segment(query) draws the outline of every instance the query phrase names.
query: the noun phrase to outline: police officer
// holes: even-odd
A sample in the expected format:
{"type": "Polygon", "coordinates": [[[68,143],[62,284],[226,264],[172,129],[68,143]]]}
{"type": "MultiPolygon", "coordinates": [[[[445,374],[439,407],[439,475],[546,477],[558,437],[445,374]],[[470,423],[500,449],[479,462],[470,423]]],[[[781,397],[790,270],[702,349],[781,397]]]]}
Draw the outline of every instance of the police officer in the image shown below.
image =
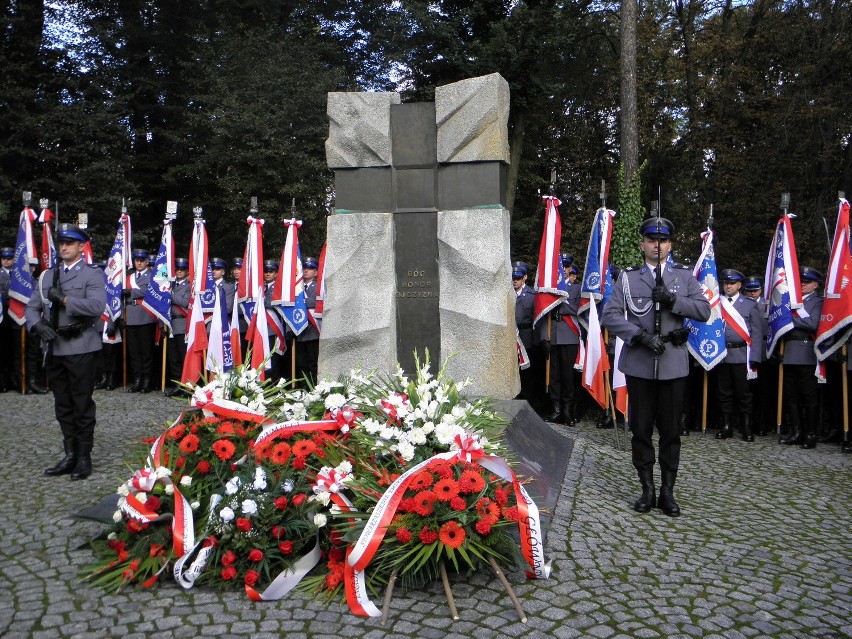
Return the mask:
{"type": "Polygon", "coordinates": [[[2,304],[3,316],[0,325],[0,393],[12,389],[20,389],[20,330],[18,324],[9,314],[9,307],[10,301],[9,290],[15,250],[11,247],[1,247],[0,252],[0,296],[2,296],[2,304]]]}
{"type": "MultiPolygon", "coordinates": [[[[548,421],[576,425],[575,406],[575,382],[576,372],[574,368],[580,340],[579,327],[577,319],[580,297],[580,284],[566,282],[568,294],[551,313],[550,321],[540,321],[538,325],[540,344],[545,356],[549,359],[550,373],[550,382],[548,389],[553,411],[544,419],[548,421]]],[[[568,272],[572,258],[567,254],[562,254],[561,258],[564,271],[568,272]]]]}
{"type": "MultiPolygon", "coordinates": [[[[286,368],[286,361],[283,355],[275,352],[274,346],[277,335],[270,320],[267,320],[267,333],[269,341],[271,354],[270,361],[271,367],[267,373],[267,378],[271,380],[277,380],[287,376],[286,368]]],[[[269,259],[264,261],[264,269],[263,273],[265,294],[264,299],[265,309],[271,309],[274,284],[279,266],[279,262],[275,260],[269,259]]],[[[282,351],[286,349],[286,345],[282,343],[281,348],[282,351]]]]}
{"type": "MultiPolygon", "coordinates": [[[[774,426],[778,381],[778,364],[776,360],[766,358],[766,347],[765,338],[769,331],[768,320],[765,314],[766,304],[762,294],[763,290],[763,280],[758,276],[749,276],[744,279],[741,294],[755,302],[761,315],[761,324],[764,341],[760,346],[760,371],[758,377],[748,382],[752,389],[753,401],[753,429],[756,435],[764,435],[772,430],[774,426]]],[[[755,349],[759,346],[753,341],[752,348],[755,349]]]]}
{"type": "Polygon", "coordinates": [[[641,241],[640,246],[644,259],[643,266],[624,269],[603,311],[602,324],[625,342],[618,366],[625,375],[630,399],[630,423],[632,430],[632,460],[642,487],[642,493],[632,507],[638,512],[647,512],[658,504],[667,516],[680,516],[680,508],[674,498],[673,491],[679,466],[680,446],[679,422],[689,367],[689,357],[686,346],[688,332],[683,327],[683,319],[687,317],[704,323],[710,316],[710,305],[688,267],[665,262],[672,248],[673,224],[665,218],[648,218],[640,227],[641,241]],[[659,461],[661,469],[661,486],[658,503],[656,498],[653,478],[654,452],[652,436],[655,423],[659,433],[659,461]]]}
{"type": "Polygon", "coordinates": [[[234,257],[232,261],[231,276],[232,279],[235,284],[238,284],[243,264],[243,257],[234,257]]]}
{"type": "Polygon", "coordinates": [[[806,449],[816,448],[819,420],[819,388],[815,370],[817,362],[814,346],[814,339],[822,309],[823,299],[816,291],[824,276],[815,269],[803,265],[800,269],[801,290],[806,318],[797,313],[793,314],[793,329],[782,336],[784,347],[782,362],[784,367],[783,400],[792,431],[790,435],[781,439],[780,443],[788,445],[798,445],[806,449]]]}
{"type": "Polygon", "coordinates": [[[95,354],[101,347],[101,339],[94,327],[95,322],[106,306],[105,281],[103,272],[87,265],[83,258],[83,246],[90,239],[85,231],[74,225],[65,223],[60,225],[57,235],[58,252],[63,264],[44,272],[26,307],[26,323],[29,330],[40,337],[49,350],[47,368],[55,399],[55,413],[63,436],[64,456],[58,464],[45,470],[46,475],[53,476],[71,473],[71,480],[85,479],[92,473],[91,456],[96,418],[96,407],[92,397],[95,379],[95,354]]]}
{"type": "Polygon", "coordinates": [[[126,329],[128,362],[133,381],[126,391],[133,393],[138,392],[147,393],[151,391],[151,382],[153,370],[156,329],[156,319],[141,306],[150,277],[148,250],[134,249],[132,253],[134,268],[129,275],[130,287],[122,290],[126,305],[126,329]]]}
{"type": "Polygon", "coordinates": [[[530,361],[530,367],[520,370],[521,393],[519,397],[526,400],[531,404],[535,405],[535,395],[533,359],[538,348],[537,339],[534,343],[535,334],[533,330],[535,292],[528,284],[529,267],[524,261],[515,261],[512,265],[512,286],[516,296],[515,317],[518,336],[526,351],[530,361]]]}
{"type": "MultiPolygon", "coordinates": [[[[316,383],[317,379],[318,354],[319,350],[319,332],[317,328],[322,320],[316,319],[317,327],[310,320],[308,326],[294,339],[297,343],[295,357],[296,355],[297,378],[301,380],[306,377],[311,380],[312,385],[316,383]]],[[[302,261],[304,289],[306,305],[309,313],[315,308],[316,304],[318,261],[315,257],[305,257],[302,261]]]]}
{"type": "Polygon", "coordinates": [[[214,257],[211,261],[212,271],[215,285],[225,294],[223,300],[226,304],[229,317],[233,308],[235,289],[234,283],[224,279],[225,273],[228,267],[227,262],[223,259],[219,257],[214,257]]]}
{"type": "Polygon", "coordinates": [[[740,294],[740,290],[745,277],[741,272],[735,269],[726,269],[721,271],[723,317],[732,319],[725,321],[726,357],[716,366],[719,404],[722,420],[722,426],[715,439],[726,439],[732,437],[732,415],[737,414],[740,419],[742,439],[747,442],[753,442],[752,421],[752,395],[748,380],[756,375],[756,369],[761,359],[763,336],[763,319],[755,301],[740,294]]]}
{"type": "Polygon", "coordinates": [[[170,312],[171,324],[171,336],[168,343],[167,360],[169,374],[164,392],[166,396],[175,396],[181,392],[181,388],[173,383],[181,379],[186,350],[186,327],[189,314],[190,296],[190,283],[188,279],[188,269],[189,263],[187,258],[177,257],[175,261],[175,278],[171,290],[171,308],[170,312]]]}

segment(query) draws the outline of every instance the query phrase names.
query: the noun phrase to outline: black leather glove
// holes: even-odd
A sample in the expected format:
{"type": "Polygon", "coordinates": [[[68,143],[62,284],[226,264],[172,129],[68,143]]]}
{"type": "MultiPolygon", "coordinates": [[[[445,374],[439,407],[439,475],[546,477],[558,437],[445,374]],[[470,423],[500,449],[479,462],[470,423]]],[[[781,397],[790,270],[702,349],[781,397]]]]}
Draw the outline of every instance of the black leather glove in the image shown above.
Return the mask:
{"type": "Polygon", "coordinates": [[[60,288],[58,287],[51,287],[48,292],[47,297],[48,300],[58,305],[61,305],[64,297],[60,288]]]}
{"type": "Polygon", "coordinates": [[[676,300],[676,295],[668,290],[665,286],[656,286],[652,292],[652,300],[656,303],[658,302],[662,305],[671,308],[676,300]]]}
{"type": "Polygon", "coordinates": [[[638,342],[650,350],[656,355],[661,355],[665,350],[665,344],[660,336],[650,334],[645,331],[641,331],[634,339],[634,342],[638,342]]]}
{"type": "Polygon", "coordinates": [[[116,333],[116,328],[115,324],[111,323],[108,323],[105,328],[105,332],[107,336],[111,338],[115,337],[116,333]]]}
{"type": "Polygon", "coordinates": [[[122,296],[125,300],[130,298],[131,297],[132,289],[128,288],[123,288],[121,292],[122,296]]]}
{"type": "Polygon", "coordinates": [[[121,318],[114,320],[113,325],[115,332],[119,333],[122,331],[123,327],[123,322],[121,318]]]}
{"type": "Polygon", "coordinates": [[[546,359],[550,359],[551,349],[551,345],[549,340],[544,340],[539,343],[544,354],[546,359]]]}
{"type": "Polygon", "coordinates": [[[32,328],[33,332],[44,340],[49,342],[54,340],[59,336],[56,332],[46,321],[42,320],[34,325],[32,328]]]}
{"type": "Polygon", "coordinates": [[[760,367],[760,363],[755,361],[750,361],[750,367],[755,370],[756,370],[760,367]]]}

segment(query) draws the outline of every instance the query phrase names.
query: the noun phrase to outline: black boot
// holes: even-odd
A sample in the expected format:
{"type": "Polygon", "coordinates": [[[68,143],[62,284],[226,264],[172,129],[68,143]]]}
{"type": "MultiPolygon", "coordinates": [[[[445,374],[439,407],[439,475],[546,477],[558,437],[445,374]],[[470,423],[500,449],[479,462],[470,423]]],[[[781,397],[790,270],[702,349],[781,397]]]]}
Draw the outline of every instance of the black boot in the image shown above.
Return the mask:
{"type": "Polygon", "coordinates": [[[721,430],[715,435],[715,439],[722,440],[727,439],[733,437],[733,434],[731,426],[731,415],[722,415],[723,422],[723,426],[721,430]]]}
{"type": "Polygon", "coordinates": [[[70,479],[73,481],[82,480],[88,478],[91,474],[92,470],[91,457],[89,453],[81,454],[71,474],[70,479]]]}
{"type": "Polygon", "coordinates": [[[637,469],[642,490],[642,494],[634,501],[633,508],[636,512],[646,513],[656,506],[656,498],[653,474],[653,468],[637,469]]]}
{"type": "Polygon", "coordinates": [[[600,420],[596,426],[596,428],[601,429],[610,429],[614,428],[614,424],[611,413],[607,412],[604,417],[604,418],[600,420]]]}
{"type": "Polygon", "coordinates": [[[106,376],[106,384],[105,389],[108,391],[112,391],[116,389],[116,383],[114,374],[111,373],[106,376]]]}
{"type": "Polygon", "coordinates": [[[148,377],[144,377],[142,381],[141,393],[148,393],[152,391],[150,380],[148,377]]]}
{"type": "Polygon", "coordinates": [[[661,485],[658,503],[659,507],[667,516],[674,517],[680,516],[681,512],[679,506],[675,500],[673,494],[673,489],[676,479],[677,471],[669,471],[663,470],[661,473],[661,485]]]}
{"type": "Polygon", "coordinates": [[[779,443],[785,445],[800,445],[804,443],[805,439],[805,434],[800,425],[799,415],[789,415],[792,424],[791,425],[791,430],[790,434],[779,439],[779,443]]]}
{"type": "Polygon", "coordinates": [[[556,400],[552,400],[552,411],[545,417],[545,421],[556,423],[564,423],[564,417],[561,406],[560,402],[556,400]]]}
{"type": "Polygon", "coordinates": [[[821,436],[817,438],[817,443],[840,443],[842,440],[842,431],[839,426],[825,433],[821,436]]]}
{"type": "Polygon", "coordinates": [[[107,385],[107,376],[104,372],[99,378],[94,387],[95,390],[101,390],[106,389],[107,385]]]}
{"type": "Polygon", "coordinates": [[[803,429],[804,440],[801,444],[801,448],[806,449],[815,449],[817,442],[817,431],[819,423],[819,410],[818,406],[809,406],[806,411],[805,416],[805,421],[803,429]]]}
{"type": "Polygon", "coordinates": [[[42,395],[48,393],[48,390],[44,387],[40,385],[38,381],[34,375],[28,377],[27,388],[27,394],[37,394],[42,395]]]}
{"type": "Polygon", "coordinates": [[[743,441],[748,442],[754,442],[754,436],[752,432],[751,423],[751,416],[745,414],[741,416],[742,424],[742,437],[743,441]]]}
{"type": "Polygon", "coordinates": [[[56,476],[71,473],[75,467],[77,462],[77,457],[73,439],[67,439],[63,441],[65,455],[61,461],[56,465],[45,470],[43,475],[50,476],[56,476]]]}
{"type": "Polygon", "coordinates": [[[127,393],[139,393],[142,389],[142,377],[136,377],[132,385],[127,388],[127,393]]]}
{"type": "Polygon", "coordinates": [[[567,402],[562,404],[562,412],[564,417],[565,423],[569,426],[575,426],[577,422],[575,411],[575,402],[571,400],[567,402]]]}

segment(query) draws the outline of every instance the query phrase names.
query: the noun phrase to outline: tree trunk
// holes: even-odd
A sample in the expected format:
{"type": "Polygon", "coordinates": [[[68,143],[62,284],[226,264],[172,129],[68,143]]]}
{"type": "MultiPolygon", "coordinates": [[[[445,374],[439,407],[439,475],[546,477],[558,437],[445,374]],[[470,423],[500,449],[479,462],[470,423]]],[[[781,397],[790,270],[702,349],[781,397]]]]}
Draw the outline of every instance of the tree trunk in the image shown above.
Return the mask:
{"type": "Polygon", "coordinates": [[[506,207],[510,212],[513,211],[518,179],[519,170],[525,134],[525,126],[526,118],[524,112],[519,112],[515,114],[514,123],[511,134],[510,145],[510,165],[508,170],[505,199],[506,201],[506,207]]]}
{"type": "Polygon", "coordinates": [[[636,49],[637,7],[636,0],[623,0],[621,10],[621,65],[620,69],[621,131],[620,137],[621,149],[621,160],[625,169],[625,182],[629,187],[633,175],[638,167],[638,127],[637,104],[636,49]]]}

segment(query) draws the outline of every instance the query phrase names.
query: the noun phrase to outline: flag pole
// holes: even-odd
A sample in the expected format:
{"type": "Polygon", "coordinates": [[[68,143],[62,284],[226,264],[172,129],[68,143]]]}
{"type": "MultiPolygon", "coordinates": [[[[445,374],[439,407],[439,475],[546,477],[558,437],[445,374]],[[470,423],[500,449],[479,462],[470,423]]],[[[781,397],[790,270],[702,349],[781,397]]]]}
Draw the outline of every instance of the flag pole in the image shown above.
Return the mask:
{"type": "Polygon", "coordinates": [[[779,353],[781,360],[779,364],[779,372],[777,394],[776,428],[776,434],[780,437],[781,433],[782,419],[783,391],[784,363],[783,365],[784,343],[782,342],[779,346],[779,353]]]}
{"type": "MultiPolygon", "coordinates": [[[[844,433],[843,440],[844,442],[848,441],[849,425],[848,386],[847,388],[848,374],[847,366],[845,364],[842,368],[842,384],[843,406],[843,429],[844,433]]],[[[843,344],[841,351],[842,355],[841,362],[847,362],[847,345],[843,344]]]]}
{"type": "Polygon", "coordinates": [[[702,409],[702,418],[701,420],[702,436],[706,435],[707,423],[708,388],[708,381],[709,377],[708,372],[705,368],[703,376],[703,386],[702,409]]]}

